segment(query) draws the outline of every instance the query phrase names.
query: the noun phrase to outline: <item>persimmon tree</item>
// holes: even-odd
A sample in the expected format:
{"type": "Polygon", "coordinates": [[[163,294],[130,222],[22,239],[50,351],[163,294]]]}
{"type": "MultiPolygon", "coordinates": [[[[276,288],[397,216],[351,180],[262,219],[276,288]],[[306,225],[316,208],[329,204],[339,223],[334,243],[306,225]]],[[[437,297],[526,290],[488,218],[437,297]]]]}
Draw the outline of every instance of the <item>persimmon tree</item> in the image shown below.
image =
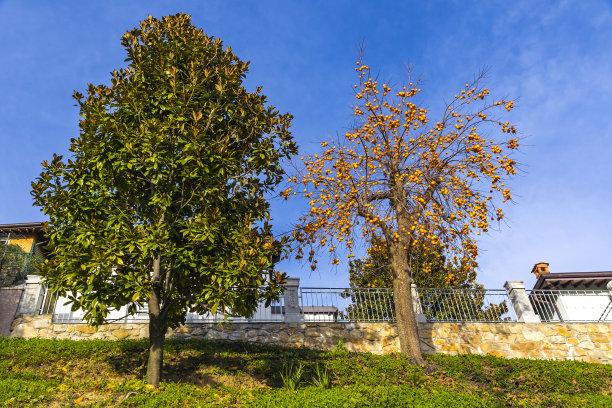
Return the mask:
{"type": "MultiPolygon", "coordinates": [[[[418,102],[419,82],[411,80],[409,71],[406,84],[395,86],[375,80],[368,66],[359,61],[356,68],[358,82],[355,87],[354,123],[350,130],[334,139],[322,142],[320,152],[303,158],[303,170],[290,180],[296,185],[280,193],[287,199],[294,189],[309,200],[309,210],[296,227],[295,237],[300,244],[297,257],[304,257],[304,250],[310,249],[308,259],[316,268],[315,249],[323,247],[335,254],[338,245],[344,246],[350,259],[358,242],[368,241],[375,233],[382,237],[388,250],[393,284],[394,300],[401,349],[417,364],[424,363],[419,346],[418,329],[412,305],[410,285],[415,276],[410,260],[418,246],[441,249],[451,263],[469,268],[475,267],[478,251],[476,236],[503,218],[502,203],[512,199],[506,180],[516,174],[516,163],[512,156],[519,144],[514,126],[498,118],[513,109],[513,101],[492,98],[489,90],[482,85],[483,74],[466,84],[442,109],[436,118],[418,102]]],[[[331,263],[338,264],[339,260],[336,256],[331,263]]]]}
{"type": "Polygon", "coordinates": [[[220,42],[191,24],[190,15],[179,14],[158,19],[150,17],[121,38],[127,52],[128,67],[111,72],[110,85],[89,85],[86,95],[74,92],[80,111],[80,135],[71,141],[69,160],[55,154],[51,162],[44,161],[42,174],[32,185],[35,201],[50,218],[47,226],[50,254],[41,271],[51,290],[68,297],[74,311],[80,307],[91,325],[103,324],[110,311],[126,306],[128,315],[148,305],[150,350],[147,382],[156,386],[160,383],[165,333],[185,321],[187,311],[250,316],[261,301],[271,302],[280,295],[285,274],[270,271],[281,242],[274,240],[269,222],[269,205],[265,198],[283,178],[282,161],[297,152],[289,130],[291,115],[279,113],[259,91],[249,92],[242,85],[250,63],[242,61],[220,42]]]}

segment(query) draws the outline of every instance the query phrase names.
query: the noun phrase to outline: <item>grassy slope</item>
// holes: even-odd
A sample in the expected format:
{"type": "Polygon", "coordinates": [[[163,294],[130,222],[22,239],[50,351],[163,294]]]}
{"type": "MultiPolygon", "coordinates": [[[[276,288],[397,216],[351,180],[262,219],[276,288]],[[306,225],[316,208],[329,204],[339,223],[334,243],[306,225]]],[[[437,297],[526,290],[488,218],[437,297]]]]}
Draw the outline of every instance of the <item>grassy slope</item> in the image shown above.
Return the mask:
{"type": "Polygon", "coordinates": [[[449,406],[458,407],[533,406],[602,407],[612,405],[612,366],[573,362],[538,361],[474,356],[427,356],[428,361],[438,366],[437,371],[426,375],[420,367],[411,367],[401,355],[380,356],[339,351],[328,352],[235,342],[201,341],[167,341],[165,361],[165,384],[157,390],[148,388],[143,381],[146,364],[146,341],[81,341],[25,340],[0,338],[0,406],[148,406],[152,407],[175,406],[340,407],[449,406]],[[295,392],[282,389],[281,371],[288,362],[302,362],[306,367],[303,386],[295,392]],[[325,390],[310,385],[316,364],[324,365],[333,375],[333,388],[325,390]]]}

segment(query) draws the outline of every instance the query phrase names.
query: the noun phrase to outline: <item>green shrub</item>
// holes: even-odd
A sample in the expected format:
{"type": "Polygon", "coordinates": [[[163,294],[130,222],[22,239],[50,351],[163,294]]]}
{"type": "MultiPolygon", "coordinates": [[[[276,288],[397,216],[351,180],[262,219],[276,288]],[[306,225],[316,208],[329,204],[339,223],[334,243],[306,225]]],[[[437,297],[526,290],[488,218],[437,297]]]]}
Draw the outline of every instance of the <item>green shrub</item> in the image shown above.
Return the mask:
{"type": "Polygon", "coordinates": [[[296,366],[292,363],[284,367],[283,371],[281,372],[281,376],[284,388],[291,390],[297,390],[301,383],[302,378],[304,371],[304,366],[301,362],[296,366]]]}
{"type": "Polygon", "coordinates": [[[329,372],[325,367],[321,368],[320,364],[316,364],[315,368],[314,377],[311,383],[314,387],[325,389],[332,389],[332,383],[331,376],[329,372]]]}

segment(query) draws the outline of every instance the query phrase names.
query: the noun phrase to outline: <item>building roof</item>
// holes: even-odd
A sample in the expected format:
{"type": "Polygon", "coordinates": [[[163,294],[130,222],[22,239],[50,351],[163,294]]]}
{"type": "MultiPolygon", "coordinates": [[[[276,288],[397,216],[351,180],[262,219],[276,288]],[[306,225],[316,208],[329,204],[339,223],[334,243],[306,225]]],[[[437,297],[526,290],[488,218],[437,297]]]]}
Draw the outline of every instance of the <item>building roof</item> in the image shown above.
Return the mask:
{"type": "MultiPolygon", "coordinates": [[[[334,306],[302,306],[301,309],[304,314],[334,314],[338,312],[338,308],[334,306]]],[[[271,306],[271,310],[272,314],[284,314],[284,306],[277,305],[271,306]]]]}
{"type": "Polygon", "coordinates": [[[43,222],[30,222],[28,223],[18,223],[4,224],[0,224],[0,233],[42,233],[43,222]]]}
{"type": "Polygon", "coordinates": [[[533,289],[550,289],[554,290],[561,289],[571,289],[580,286],[594,286],[597,288],[605,289],[608,282],[612,281],[612,271],[601,271],[599,272],[580,272],[558,273],[544,273],[540,275],[533,289]]]}
{"type": "Polygon", "coordinates": [[[338,312],[338,308],[334,306],[302,306],[301,308],[303,312],[303,313],[318,314],[331,314],[336,313],[338,312]]]}

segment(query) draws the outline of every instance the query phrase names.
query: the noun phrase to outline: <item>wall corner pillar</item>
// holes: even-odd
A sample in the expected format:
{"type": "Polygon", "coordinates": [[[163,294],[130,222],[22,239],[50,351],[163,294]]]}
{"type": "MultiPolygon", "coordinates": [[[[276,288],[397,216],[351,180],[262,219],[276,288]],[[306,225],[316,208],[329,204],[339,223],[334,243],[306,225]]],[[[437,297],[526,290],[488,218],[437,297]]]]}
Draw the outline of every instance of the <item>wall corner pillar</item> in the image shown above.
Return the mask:
{"type": "Polygon", "coordinates": [[[39,315],[43,296],[44,296],[44,288],[42,279],[39,275],[28,275],[17,312],[17,314],[30,315],[39,315]]]}
{"type": "Polygon", "coordinates": [[[416,319],[417,323],[426,323],[427,321],[426,316],[423,314],[419,298],[418,288],[417,288],[416,284],[412,283],[411,286],[411,290],[412,304],[416,319]]]}
{"type": "Polygon", "coordinates": [[[289,277],[285,285],[284,298],[284,321],[287,323],[299,323],[303,321],[303,317],[300,309],[299,302],[299,292],[298,294],[300,278],[293,278],[289,277]]]}
{"type": "Polygon", "coordinates": [[[523,281],[506,281],[504,286],[516,315],[517,322],[532,323],[540,323],[541,321],[538,315],[534,311],[529,298],[527,295],[523,281]]]}

